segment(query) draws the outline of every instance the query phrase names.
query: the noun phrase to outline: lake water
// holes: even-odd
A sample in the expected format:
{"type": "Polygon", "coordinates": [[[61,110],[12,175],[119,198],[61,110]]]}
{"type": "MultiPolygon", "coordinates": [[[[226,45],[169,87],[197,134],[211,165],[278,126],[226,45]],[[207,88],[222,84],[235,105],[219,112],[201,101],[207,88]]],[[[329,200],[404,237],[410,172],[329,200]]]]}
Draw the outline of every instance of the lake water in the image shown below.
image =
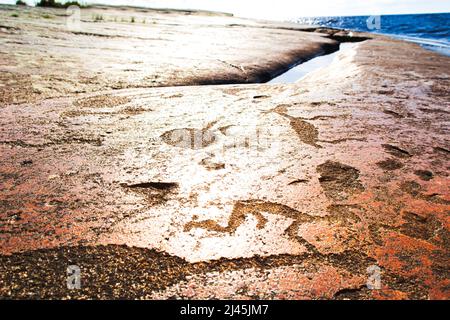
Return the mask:
{"type": "Polygon", "coordinates": [[[384,15],[370,18],[367,16],[330,17],[299,18],[294,21],[301,24],[321,25],[319,26],[366,32],[371,32],[389,35],[401,39],[418,43],[425,48],[436,51],[442,54],[450,56],[450,13],[441,13],[437,14],[418,14],[396,15],[384,15]]]}
{"type": "Polygon", "coordinates": [[[308,61],[300,64],[290,69],[284,73],[273,79],[267,82],[271,84],[288,83],[292,83],[300,80],[304,78],[308,74],[312,72],[325,67],[332,63],[337,54],[342,51],[351,49],[357,43],[341,43],[339,50],[333,53],[327,55],[319,56],[308,61]]]}

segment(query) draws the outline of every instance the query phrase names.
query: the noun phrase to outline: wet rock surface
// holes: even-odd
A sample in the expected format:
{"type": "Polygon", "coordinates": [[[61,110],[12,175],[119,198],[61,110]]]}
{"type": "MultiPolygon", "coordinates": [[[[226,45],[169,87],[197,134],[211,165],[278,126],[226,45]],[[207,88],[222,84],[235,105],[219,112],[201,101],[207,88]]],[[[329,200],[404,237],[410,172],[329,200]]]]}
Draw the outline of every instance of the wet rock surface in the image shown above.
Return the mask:
{"type": "MultiPolygon", "coordinates": [[[[104,84],[116,77],[125,77],[124,71],[99,69],[104,80],[87,84],[78,94],[72,90],[72,74],[57,81],[50,76],[51,89],[31,94],[24,63],[2,62],[2,84],[14,83],[9,90],[0,89],[0,297],[5,298],[139,298],[392,299],[448,299],[449,211],[450,207],[448,119],[450,76],[449,58],[425,50],[416,45],[376,36],[339,55],[330,66],[312,73],[298,83],[279,85],[255,84],[166,87],[162,85],[193,84],[187,74],[197,67],[194,60],[185,59],[186,64],[177,66],[181,71],[150,88],[128,83],[115,89],[104,84]],[[76,265],[81,268],[81,290],[66,289],[67,266],[76,265]],[[382,276],[379,289],[366,286],[375,269],[382,276]]],[[[0,41],[9,42],[1,51],[6,56],[13,52],[37,53],[39,45],[27,45],[27,39],[43,32],[37,25],[15,24],[12,17],[5,20],[7,37],[0,41]]],[[[316,43],[328,42],[335,32],[302,32],[267,23],[247,21],[250,36],[267,36],[267,32],[292,36],[307,34],[316,43]]],[[[207,19],[209,23],[235,18],[148,14],[160,19],[207,19]]],[[[123,36],[96,37],[98,44],[106,45],[113,38],[119,47],[126,46],[128,29],[121,25],[123,36]]],[[[209,63],[207,72],[233,78],[236,67],[217,68],[209,63]]],[[[56,28],[51,35],[61,37],[61,45],[89,35],[67,34],[56,28]]],[[[253,54],[278,59],[278,54],[264,47],[253,54]]],[[[30,85],[40,85],[45,67],[38,67],[38,76],[30,85]]],[[[203,32],[215,32],[229,22],[220,22],[220,26],[204,27],[203,32]]],[[[113,67],[121,64],[116,55],[107,58],[113,67]]],[[[47,51],[56,51],[57,43],[47,42],[47,51]]],[[[90,33],[106,29],[97,22],[90,33]]],[[[272,50],[291,50],[272,43],[272,50]]],[[[266,60],[260,60],[256,69],[263,70],[266,60]]],[[[147,40],[156,47],[160,47],[160,40],[147,40]]],[[[161,26],[158,32],[168,32],[171,27],[161,26]]],[[[39,54],[28,63],[40,63],[39,54]]],[[[242,21],[232,28],[247,28],[242,21]]],[[[300,59],[303,42],[297,45],[300,59]]],[[[160,70],[172,70],[165,63],[160,70]]],[[[84,68],[75,61],[73,68],[84,68]]]]}

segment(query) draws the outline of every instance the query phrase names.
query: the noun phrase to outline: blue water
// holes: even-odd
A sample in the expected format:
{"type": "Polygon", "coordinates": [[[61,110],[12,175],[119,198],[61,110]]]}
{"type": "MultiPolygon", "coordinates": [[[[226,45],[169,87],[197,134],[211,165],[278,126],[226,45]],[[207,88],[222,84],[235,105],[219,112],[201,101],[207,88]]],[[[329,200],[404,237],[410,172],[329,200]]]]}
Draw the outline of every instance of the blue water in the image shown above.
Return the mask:
{"type": "Polygon", "coordinates": [[[385,15],[379,16],[379,20],[371,19],[367,24],[368,16],[330,17],[299,18],[295,22],[303,24],[308,24],[357,31],[378,33],[388,35],[405,40],[418,43],[424,47],[438,52],[442,54],[450,56],[450,13],[441,13],[437,14],[419,14],[397,15],[385,15]]]}

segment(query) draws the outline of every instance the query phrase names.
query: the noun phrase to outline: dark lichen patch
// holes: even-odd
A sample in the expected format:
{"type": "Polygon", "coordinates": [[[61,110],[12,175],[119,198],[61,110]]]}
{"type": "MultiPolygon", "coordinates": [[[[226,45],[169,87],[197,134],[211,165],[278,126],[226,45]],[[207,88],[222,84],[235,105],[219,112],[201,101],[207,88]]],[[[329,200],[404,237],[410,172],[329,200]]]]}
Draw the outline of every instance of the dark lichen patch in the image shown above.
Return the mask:
{"type": "Polygon", "coordinates": [[[141,188],[145,189],[150,188],[161,190],[170,190],[178,187],[178,183],[170,182],[143,182],[145,183],[129,184],[123,184],[124,187],[132,189],[137,189],[141,188]]]}
{"type": "Polygon", "coordinates": [[[293,185],[302,183],[306,183],[309,181],[306,179],[297,179],[295,180],[294,180],[288,183],[288,185],[293,185]]]}
{"type": "Polygon", "coordinates": [[[346,115],[318,115],[311,117],[307,118],[303,118],[301,119],[308,120],[325,120],[332,119],[343,118],[347,118],[350,116],[346,115]]]}
{"type": "Polygon", "coordinates": [[[29,159],[21,161],[21,166],[28,166],[32,164],[33,164],[33,160],[29,159]]]}
{"type": "Polygon", "coordinates": [[[105,34],[95,33],[91,32],[73,31],[71,31],[72,34],[84,36],[93,37],[110,38],[119,37],[121,36],[113,36],[105,34]]]}
{"type": "Polygon", "coordinates": [[[434,151],[440,153],[442,153],[448,155],[450,154],[450,150],[447,149],[442,147],[434,147],[434,151]]]}
{"type": "Polygon", "coordinates": [[[327,207],[328,215],[324,218],[329,221],[336,221],[348,223],[358,222],[362,220],[358,215],[362,213],[362,209],[357,205],[356,205],[333,204],[327,207]]]}
{"type": "Polygon", "coordinates": [[[438,81],[434,82],[431,88],[433,96],[435,96],[447,99],[448,102],[449,94],[449,90],[448,92],[449,84],[448,77],[446,80],[442,81],[438,81]]]}
{"type": "Polygon", "coordinates": [[[323,148],[317,144],[318,140],[319,132],[316,127],[312,124],[299,117],[293,117],[287,114],[287,108],[290,106],[286,104],[281,104],[267,112],[273,112],[278,114],[290,120],[290,126],[296,133],[299,138],[303,143],[308,144],[317,148],[323,148]]]}
{"type": "Polygon", "coordinates": [[[400,190],[410,195],[415,198],[424,200],[430,202],[439,204],[448,205],[450,204],[450,201],[447,200],[441,197],[441,195],[437,193],[427,194],[422,192],[423,190],[421,185],[415,181],[405,181],[407,182],[403,182],[400,186],[400,190]]]}
{"type": "MultiPolygon", "coordinates": [[[[393,273],[388,272],[384,271],[382,275],[382,283],[387,284],[389,288],[402,292],[407,294],[408,298],[414,300],[424,299],[429,299],[428,294],[429,290],[429,286],[425,284],[420,280],[416,278],[406,277],[393,273]]],[[[399,260],[403,260],[403,263],[405,266],[414,264],[417,262],[407,261],[410,260],[408,256],[403,255],[402,257],[398,257],[399,260]]],[[[379,293],[384,294],[383,290],[379,293]]],[[[386,297],[389,298],[389,296],[386,297]]]]}
{"type": "Polygon", "coordinates": [[[0,74],[0,82],[3,86],[0,86],[0,108],[9,104],[16,104],[30,102],[34,102],[39,95],[39,91],[35,90],[33,86],[32,80],[30,75],[21,74],[17,74],[10,72],[2,70],[0,74]]]}
{"type": "Polygon", "coordinates": [[[145,109],[141,107],[135,107],[129,106],[120,111],[120,113],[126,114],[129,115],[136,115],[141,114],[147,111],[151,111],[151,109],[145,109]]]}
{"type": "Polygon", "coordinates": [[[123,187],[129,189],[144,196],[150,205],[158,205],[163,203],[167,201],[170,194],[178,188],[179,184],[172,182],[143,182],[145,183],[129,184],[124,183],[120,185],[123,187]]]}
{"type": "Polygon", "coordinates": [[[298,118],[290,117],[290,124],[292,128],[296,133],[299,138],[303,143],[313,146],[317,148],[321,148],[321,146],[317,144],[319,133],[316,127],[310,123],[298,118]]]}
{"type": "Polygon", "coordinates": [[[363,191],[364,187],[359,180],[359,170],[350,166],[342,164],[338,162],[328,161],[317,167],[317,172],[320,174],[319,181],[326,195],[331,198],[337,200],[343,200],[347,199],[349,195],[363,191]]]}
{"type": "Polygon", "coordinates": [[[387,159],[376,163],[380,168],[387,171],[391,171],[399,169],[403,167],[403,164],[399,161],[395,159],[387,159]]]}
{"type": "Polygon", "coordinates": [[[281,104],[268,111],[269,112],[273,112],[283,116],[287,116],[288,108],[292,105],[286,104],[281,104]]]}
{"type": "Polygon", "coordinates": [[[374,262],[365,255],[350,251],[327,256],[321,255],[291,255],[285,254],[266,256],[254,256],[249,258],[221,259],[204,262],[190,263],[183,259],[152,249],[130,247],[123,245],[98,246],[79,246],[37,250],[5,256],[0,256],[0,297],[4,298],[25,299],[137,299],[150,298],[153,293],[163,290],[177,283],[187,280],[189,276],[214,272],[223,272],[253,268],[259,270],[265,270],[282,266],[302,265],[306,268],[318,264],[329,263],[356,273],[363,273],[366,267],[374,262]],[[76,290],[70,290],[67,286],[68,275],[67,266],[77,265],[80,269],[81,288],[76,290]],[[304,264],[306,258],[310,258],[310,263],[304,264]]]}
{"type": "Polygon", "coordinates": [[[12,26],[2,25],[0,25],[0,33],[12,34],[17,33],[20,31],[20,28],[12,26]]]}
{"type": "Polygon", "coordinates": [[[222,89],[222,92],[228,95],[232,95],[235,96],[239,95],[239,94],[242,90],[243,89],[235,88],[229,88],[227,89],[222,89]]]}
{"type": "Polygon", "coordinates": [[[199,149],[204,148],[210,145],[215,142],[216,138],[215,134],[211,131],[206,129],[200,129],[184,128],[182,129],[176,129],[167,131],[161,135],[161,139],[166,143],[173,146],[184,148],[199,149]]]}
{"type": "Polygon", "coordinates": [[[433,109],[423,108],[419,108],[419,110],[425,113],[436,114],[448,114],[446,115],[450,114],[450,112],[445,110],[439,109],[433,109]]]}
{"type": "Polygon", "coordinates": [[[77,100],[73,104],[78,107],[85,108],[109,108],[125,104],[130,102],[130,98],[118,96],[102,95],[97,95],[99,96],[94,96],[77,100]]]}
{"type": "Polygon", "coordinates": [[[362,286],[355,288],[348,288],[342,289],[338,291],[333,295],[333,299],[338,300],[363,300],[370,299],[370,291],[367,287],[367,285],[362,285],[362,286]]]}
{"type": "Polygon", "coordinates": [[[335,253],[324,255],[319,255],[318,258],[336,267],[339,267],[348,271],[354,274],[365,274],[368,266],[375,264],[376,260],[368,256],[362,251],[350,250],[346,250],[341,253],[335,253]]]}
{"type": "Polygon", "coordinates": [[[9,145],[16,147],[27,148],[37,148],[39,149],[58,145],[71,144],[88,144],[94,146],[100,146],[103,144],[103,140],[101,137],[89,136],[88,135],[84,136],[79,136],[74,133],[68,132],[66,136],[58,137],[59,138],[49,137],[49,142],[39,143],[38,144],[25,142],[21,140],[7,141],[0,141],[0,144],[4,144],[9,145]]]}
{"type": "Polygon", "coordinates": [[[425,240],[428,240],[433,237],[436,229],[440,227],[440,224],[436,221],[427,217],[421,216],[415,213],[407,212],[403,217],[405,222],[400,229],[401,233],[408,236],[425,240]]]}
{"type": "Polygon", "coordinates": [[[332,144],[336,144],[343,143],[349,141],[367,141],[367,139],[365,138],[350,137],[346,138],[343,138],[331,140],[318,140],[319,142],[332,144]]]}
{"type": "Polygon", "coordinates": [[[399,158],[407,158],[411,157],[411,154],[407,151],[400,148],[399,147],[388,144],[382,144],[382,146],[386,151],[387,152],[392,155],[399,158]]]}
{"type": "Polygon", "coordinates": [[[403,182],[400,186],[400,190],[415,197],[417,197],[421,195],[421,192],[422,188],[420,184],[414,181],[405,181],[407,182],[403,182]]]}
{"type": "Polygon", "coordinates": [[[81,144],[88,144],[94,146],[101,146],[103,143],[103,139],[99,137],[100,138],[94,137],[83,137],[73,136],[69,136],[61,139],[52,139],[52,143],[55,144],[68,144],[72,143],[81,144]]]}
{"type": "Polygon", "coordinates": [[[431,180],[433,177],[433,173],[431,171],[425,170],[417,170],[413,172],[422,179],[422,180],[427,181],[431,180]]]}
{"type": "Polygon", "coordinates": [[[181,93],[176,93],[178,94],[174,94],[167,97],[167,98],[171,98],[169,99],[174,98],[179,98],[183,97],[183,94],[181,93]]]}
{"type": "Polygon", "coordinates": [[[208,170],[218,170],[225,169],[225,164],[223,163],[214,162],[207,158],[200,160],[200,164],[208,170]]]}
{"type": "Polygon", "coordinates": [[[232,125],[226,125],[228,126],[223,126],[219,128],[219,130],[223,135],[227,135],[228,133],[228,129],[234,126],[232,125]]]}
{"type": "Polygon", "coordinates": [[[160,290],[173,283],[184,279],[185,274],[177,270],[183,270],[188,264],[184,259],[153,250],[108,245],[110,246],[82,247],[65,247],[54,249],[33,251],[7,256],[0,256],[0,271],[0,297],[7,298],[43,299],[50,298],[135,298],[142,297],[154,290],[160,290]],[[67,285],[67,267],[73,265],[80,266],[81,288],[77,290],[68,290],[67,285]]]}
{"type": "Polygon", "coordinates": [[[404,116],[394,111],[386,109],[383,110],[384,113],[394,117],[395,118],[404,118],[404,116]]]}
{"type": "Polygon", "coordinates": [[[323,105],[325,105],[328,103],[325,101],[313,101],[309,103],[310,106],[315,107],[323,105]]]}
{"type": "MultiPolygon", "coordinates": [[[[449,258],[447,249],[442,251],[436,250],[432,255],[431,257],[432,263],[431,269],[435,277],[446,282],[450,279],[450,270],[448,267],[448,262],[449,258]]],[[[445,289],[447,290],[450,288],[446,287],[445,289]]],[[[444,248],[448,248],[448,245],[447,247],[444,248]]]]}
{"type": "Polygon", "coordinates": [[[391,89],[392,90],[386,89],[383,89],[375,91],[375,93],[383,95],[394,95],[395,91],[391,89]]]}

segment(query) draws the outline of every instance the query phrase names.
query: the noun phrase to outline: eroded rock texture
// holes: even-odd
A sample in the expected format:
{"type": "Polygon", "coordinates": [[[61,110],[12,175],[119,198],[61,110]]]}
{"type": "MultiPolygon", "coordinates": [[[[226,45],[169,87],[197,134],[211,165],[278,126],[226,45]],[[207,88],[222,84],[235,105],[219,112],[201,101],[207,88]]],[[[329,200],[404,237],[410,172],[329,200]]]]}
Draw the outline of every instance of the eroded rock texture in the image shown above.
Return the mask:
{"type": "MultiPolygon", "coordinates": [[[[0,90],[0,297],[20,298],[182,298],[355,299],[449,299],[449,190],[450,144],[448,138],[450,59],[425,50],[417,45],[378,37],[358,43],[353,49],[340,53],[333,63],[296,83],[283,85],[253,84],[172,87],[179,84],[212,83],[231,78],[237,82],[249,82],[282,58],[286,66],[293,56],[301,59],[335,41],[326,33],[303,32],[282,26],[227,17],[184,16],[151,12],[144,13],[153,34],[142,32],[148,25],[117,21],[87,22],[82,34],[64,31],[53,19],[42,28],[42,10],[29,8],[30,16],[18,23],[2,8],[2,86],[0,90]],[[66,286],[66,266],[79,265],[82,272],[82,289],[69,291],[66,286]],[[381,272],[381,288],[374,290],[365,285],[373,269],[381,272]],[[201,49],[206,38],[217,42],[207,54],[201,49]],[[304,40],[295,43],[285,40],[290,37],[304,40]],[[104,52],[98,65],[96,52],[104,52]],[[191,52],[182,49],[188,40],[191,52]],[[182,25],[169,26],[171,20],[182,25]]],[[[114,18],[114,10],[101,12],[114,18]]]]}

